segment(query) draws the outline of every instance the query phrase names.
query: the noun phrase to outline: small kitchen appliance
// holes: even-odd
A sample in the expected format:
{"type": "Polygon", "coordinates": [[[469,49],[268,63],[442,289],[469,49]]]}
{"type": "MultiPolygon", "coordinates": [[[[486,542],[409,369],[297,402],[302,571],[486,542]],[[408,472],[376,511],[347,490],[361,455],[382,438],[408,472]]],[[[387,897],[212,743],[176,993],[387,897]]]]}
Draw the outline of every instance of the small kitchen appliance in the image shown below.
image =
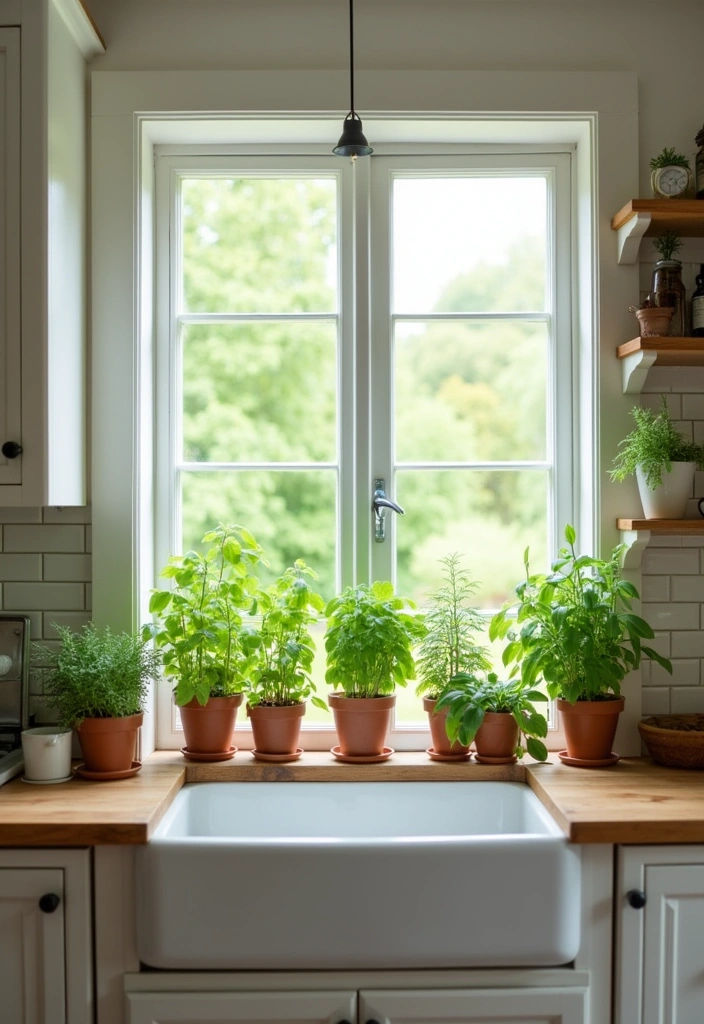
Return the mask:
{"type": "Polygon", "coordinates": [[[0,614],[0,786],[23,770],[21,734],[29,725],[28,696],[30,622],[28,617],[14,615],[0,614]]]}

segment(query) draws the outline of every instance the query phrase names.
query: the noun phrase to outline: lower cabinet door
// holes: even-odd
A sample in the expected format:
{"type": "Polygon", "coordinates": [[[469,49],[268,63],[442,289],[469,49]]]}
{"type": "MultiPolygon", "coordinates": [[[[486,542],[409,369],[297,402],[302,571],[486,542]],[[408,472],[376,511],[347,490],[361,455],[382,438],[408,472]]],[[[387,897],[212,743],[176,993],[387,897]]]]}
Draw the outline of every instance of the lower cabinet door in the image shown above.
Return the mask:
{"type": "Polygon", "coordinates": [[[647,896],[644,925],[643,988],[643,1005],[642,1024],[703,1024],[704,1016],[704,864],[646,866],[645,889],[647,896]]]}
{"type": "Polygon", "coordinates": [[[63,889],[63,870],[3,868],[0,872],[0,1023],[5,1024],[66,1024],[63,889]],[[40,909],[39,901],[46,895],[59,896],[59,903],[53,906],[53,900],[44,906],[54,908],[48,911],[40,909]]]}
{"type": "Polygon", "coordinates": [[[211,992],[127,993],[127,1024],[243,1024],[339,1024],[355,1024],[357,1012],[357,994],[351,991],[325,992],[259,992],[215,993],[211,992]]]}
{"type": "Polygon", "coordinates": [[[580,988],[550,989],[523,989],[512,989],[360,991],[359,1000],[359,1024],[459,1024],[519,1024],[524,1021],[533,1024],[587,1024],[587,990],[580,988]]]}

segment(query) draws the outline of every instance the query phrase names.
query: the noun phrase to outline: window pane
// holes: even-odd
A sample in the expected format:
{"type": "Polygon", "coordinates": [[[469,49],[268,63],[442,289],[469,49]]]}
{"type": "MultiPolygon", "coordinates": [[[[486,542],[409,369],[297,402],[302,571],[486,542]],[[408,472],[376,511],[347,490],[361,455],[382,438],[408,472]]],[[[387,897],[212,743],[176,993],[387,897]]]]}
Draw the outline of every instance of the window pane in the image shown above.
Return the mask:
{"type": "Polygon", "coordinates": [[[469,177],[396,177],[393,190],[394,299],[393,308],[396,313],[506,311],[544,310],[546,300],[546,236],[547,180],[543,177],[521,176],[469,177]]]}
{"type": "Polygon", "coordinates": [[[523,574],[523,551],[530,545],[532,569],[543,572],[547,567],[548,539],[548,473],[544,471],[518,471],[490,472],[467,470],[417,471],[397,470],[394,496],[407,513],[395,521],[397,542],[397,576],[399,593],[422,604],[427,595],[439,587],[441,580],[440,558],[455,551],[463,555],[465,566],[478,582],[477,606],[484,609],[497,609],[510,597],[523,574]]]}
{"type": "Polygon", "coordinates": [[[191,325],[183,329],[183,456],[186,461],[246,461],[333,462],[336,458],[337,329],[335,324],[282,322],[191,325]]]}
{"type": "Polygon", "coordinates": [[[336,178],[278,177],[187,178],[182,183],[183,266],[183,305],[187,312],[328,312],[337,309],[337,275],[336,178]]]}
{"type": "Polygon", "coordinates": [[[319,574],[319,590],[327,600],[333,596],[336,587],[337,475],[336,470],[298,471],[182,472],[182,530],[183,550],[199,549],[202,536],[218,522],[242,524],[250,530],[265,550],[271,568],[260,572],[261,581],[268,582],[300,557],[319,574]]]}
{"type": "Polygon", "coordinates": [[[547,325],[516,321],[447,321],[427,324],[397,323],[395,338],[395,418],[396,460],[401,461],[509,461],[545,459],[546,443],[547,325]]]}

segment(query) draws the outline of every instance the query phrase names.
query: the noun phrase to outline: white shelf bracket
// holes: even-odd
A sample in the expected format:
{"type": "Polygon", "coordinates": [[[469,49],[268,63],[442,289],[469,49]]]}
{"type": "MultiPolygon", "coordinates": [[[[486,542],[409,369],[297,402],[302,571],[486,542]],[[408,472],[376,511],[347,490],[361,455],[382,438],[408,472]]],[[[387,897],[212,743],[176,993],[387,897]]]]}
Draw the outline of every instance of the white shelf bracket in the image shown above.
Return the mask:
{"type": "Polygon", "coordinates": [[[636,213],[617,230],[618,258],[618,264],[634,264],[638,257],[641,240],[651,223],[651,215],[647,213],[636,213]]]}
{"type": "Polygon", "coordinates": [[[651,531],[647,530],[621,530],[621,540],[626,546],[621,559],[622,567],[627,570],[640,570],[643,553],[651,538],[651,531]]]}
{"type": "Polygon", "coordinates": [[[622,358],[622,385],[624,394],[640,394],[650,369],[657,359],[657,352],[652,350],[640,350],[622,358]]]}

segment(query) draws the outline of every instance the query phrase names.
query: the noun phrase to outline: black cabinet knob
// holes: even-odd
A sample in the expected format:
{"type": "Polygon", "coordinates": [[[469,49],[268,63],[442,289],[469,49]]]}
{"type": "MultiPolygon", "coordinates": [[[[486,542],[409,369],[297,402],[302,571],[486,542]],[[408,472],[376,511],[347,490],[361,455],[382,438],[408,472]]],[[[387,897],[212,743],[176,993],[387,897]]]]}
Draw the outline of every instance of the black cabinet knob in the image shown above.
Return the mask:
{"type": "Polygon", "coordinates": [[[41,896],[39,900],[39,907],[42,912],[47,913],[53,913],[58,907],[61,901],[59,896],[53,893],[48,893],[41,896]]]}
{"type": "Polygon", "coordinates": [[[630,906],[635,909],[641,909],[646,905],[647,899],[646,894],[642,891],[633,889],[627,892],[626,897],[630,906]]]}
{"type": "Polygon", "coordinates": [[[379,1024],[379,1022],[377,1020],[373,1019],[369,1019],[364,1023],[367,1024],[379,1024]]]}
{"type": "Polygon", "coordinates": [[[12,441],[4,442],[0,450],[7,459],[13,459],[19,456],[22,452],[22,446],[16,442],[12,441]]]}

